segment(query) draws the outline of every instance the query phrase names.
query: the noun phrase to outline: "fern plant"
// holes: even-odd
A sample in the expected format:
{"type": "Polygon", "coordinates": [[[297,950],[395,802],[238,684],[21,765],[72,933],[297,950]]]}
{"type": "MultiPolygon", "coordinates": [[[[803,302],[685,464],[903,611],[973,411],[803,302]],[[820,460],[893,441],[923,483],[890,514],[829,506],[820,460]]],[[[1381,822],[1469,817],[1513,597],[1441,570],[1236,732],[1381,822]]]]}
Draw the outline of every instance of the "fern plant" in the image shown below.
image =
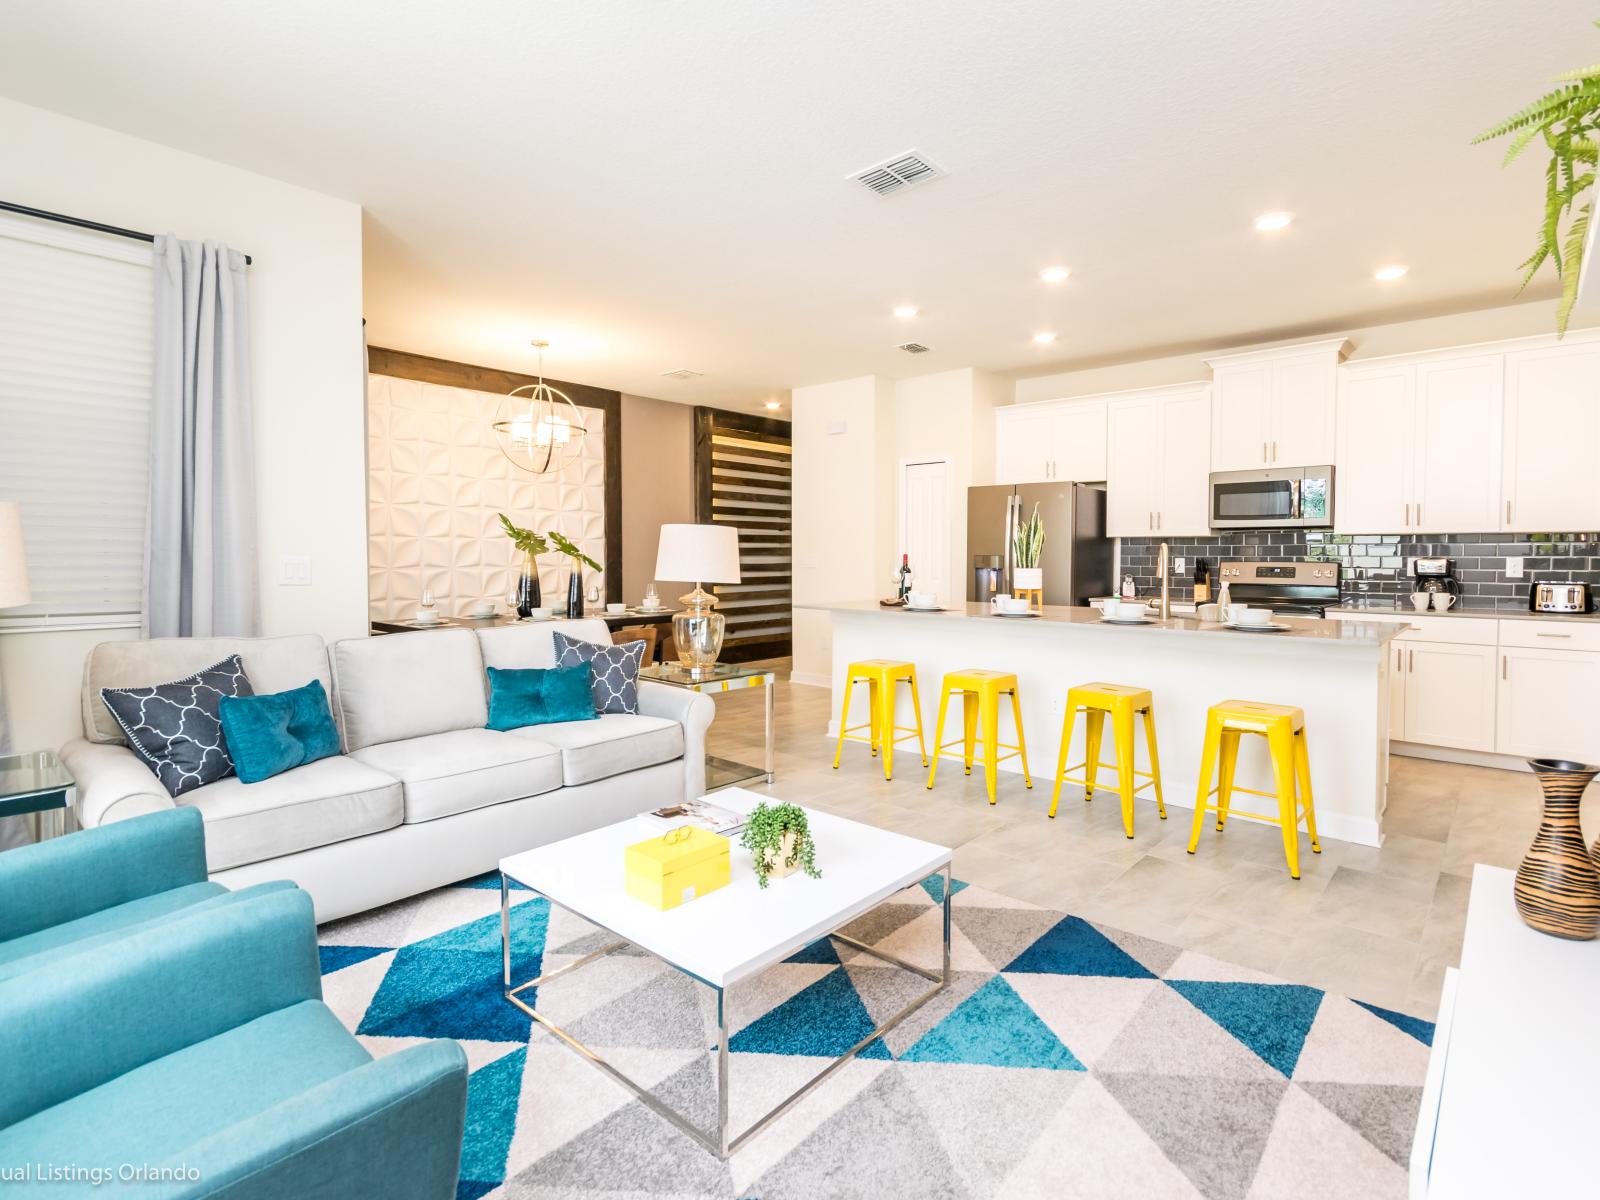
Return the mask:
{"type": "Polygon", "coordinates": [[[1033,512],[1027,520],[1018,524],[1013,535],[1013,565],[1025,569],[1039,567],[1045,536],[1043,523],[1037,502],[1033,512]]]}
{"type": "Polygon", "coordinates": [[[1561,290],[1556,319],[1558,334],[1564,335],[1576,299],[1593,203],[1591,192],[1600,158],[1600,144],[1595,137],[1600,128],[1600,64],[1556,76],[1556,88],[1473,139],[1474,144],[1509,135],[1511,139],[1501,166],[1514,162],[1535,139],[1542,139],[1552,155],[1545,171],[1545,205],[1535,251],[1520,265],[1523,273],[1519,294],[1548,260],[1559,278],[1561,290]]]}

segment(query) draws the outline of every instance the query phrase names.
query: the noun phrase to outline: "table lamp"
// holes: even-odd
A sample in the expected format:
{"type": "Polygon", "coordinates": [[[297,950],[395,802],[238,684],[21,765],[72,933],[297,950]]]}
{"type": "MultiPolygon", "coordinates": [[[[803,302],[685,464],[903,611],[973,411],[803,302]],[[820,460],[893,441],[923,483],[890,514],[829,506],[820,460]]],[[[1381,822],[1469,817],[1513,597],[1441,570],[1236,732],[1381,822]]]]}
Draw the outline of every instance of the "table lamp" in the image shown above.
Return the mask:
{"type": "Polygon", "coordinates": [[[663,524],[661,528],[655,578],[666,580],[696,580],[695,590],[679,598],[687,609],[673,615],[672,626],[680,662],[696,678],[710,675],[722,647],[726,618],[713,610],[718,598],[704,590],[703,583],[738,584],[741,580],[737,528],[714,524],[663,524]]]}
{"type": "Polygon", "coordinates": [[[20,505],[13,501],[0,501],[0,609],[23,606],[32,602],[23,540],[20,505]]]}

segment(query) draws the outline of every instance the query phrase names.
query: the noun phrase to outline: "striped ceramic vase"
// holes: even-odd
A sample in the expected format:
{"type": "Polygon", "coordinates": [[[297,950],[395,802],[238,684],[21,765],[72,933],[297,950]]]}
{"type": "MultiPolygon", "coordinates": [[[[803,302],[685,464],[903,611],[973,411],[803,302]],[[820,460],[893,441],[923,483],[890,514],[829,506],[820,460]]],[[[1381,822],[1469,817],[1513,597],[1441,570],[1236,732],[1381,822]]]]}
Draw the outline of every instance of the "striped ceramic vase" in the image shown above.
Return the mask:
{"type": "Polygon", "coordinates": [[[1522,919],[1535,930],[1555,936],[1580,940],[1594,939],[1600,932],[1600,875],[1585,845],[1579,819],[1579,802],[1588,784],[1600,771],[1600,766],[1552,759],[1529,760],[1544,792],[1544,811],[1537,837],[1516,873],[1514,890],[1515,902],[1522,919]]]}

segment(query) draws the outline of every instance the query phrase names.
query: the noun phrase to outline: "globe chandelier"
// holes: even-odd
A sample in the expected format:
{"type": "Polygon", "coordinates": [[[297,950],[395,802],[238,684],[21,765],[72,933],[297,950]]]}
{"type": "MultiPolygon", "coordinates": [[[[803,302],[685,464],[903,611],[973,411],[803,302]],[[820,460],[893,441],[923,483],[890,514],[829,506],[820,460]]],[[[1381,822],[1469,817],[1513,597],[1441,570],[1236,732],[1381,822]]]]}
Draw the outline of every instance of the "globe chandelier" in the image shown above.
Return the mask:
{"type": "Polygon", "coordinates": [[[531,343],[539,352],[538,378],[537,383],[516,388],[501,400],[492,426],[498,446],[505,457],[518,468],[536,475],[559,473],[580,455],[587,431],[578,408],[566,394],[546,383],[543,378],[543,352],[549,343],[541,339],[531,343]]]}

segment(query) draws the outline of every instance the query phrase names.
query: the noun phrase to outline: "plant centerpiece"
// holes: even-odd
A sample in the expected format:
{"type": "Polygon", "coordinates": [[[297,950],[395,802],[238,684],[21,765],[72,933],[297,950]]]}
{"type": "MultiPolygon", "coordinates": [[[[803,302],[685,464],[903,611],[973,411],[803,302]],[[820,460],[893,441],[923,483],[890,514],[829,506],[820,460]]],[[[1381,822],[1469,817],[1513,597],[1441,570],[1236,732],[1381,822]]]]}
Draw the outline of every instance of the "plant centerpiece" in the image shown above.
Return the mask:
{"type": "Polygon", "coordinates": [[[531,530],[516,526],[504,513],[498,515],[504,531],[515,547],[524,556],[523,565],[516,592],[516,610],[520,618],[526,618],[542,603],[537,563],[537,555],[549,552],[550,546],[546,538],[531,530]]]}
{"type": "Polygon", "coordinates": [[[1523,290],[1548,259],[1558,277],[1561,289],[1556,318],[1558,334],[1564,335],[1578,292],[1592,212],[1592,190],[1600,157],[1600,64],[1556,76],[1558,87],[1473,139],[1474,144],[1514,134],[1502,161],[1503,167],[1516,159],[1536,137],[1542,139],[1552,155],[1545,169],[1545,200],[1536,249],[1521,265],[1523,290]]]}
{"type": "Polygon", "coordinates": [[[1012,545],[1013,561],[1013,578],[1012,585],[1015,590],[1026,590],[1037,591],[1042,589],[1042,553],[1045,537],[1043,522],[1037,502],[1033,512],[1026,521],[1019,522],[1014,532],[1012,545]]]}
{"type": "Polygon", "coordinates": [[[586,565],[599,573],[604,570],[595,560],[583,553],[577,545],[559,532],[550,531],[547,536],[557,552],[567,555],[572,561],[568,587],[567,616],[576,618],[583,615],[584,595],[582,577],[582,566],[586,565]]]}
{"type": "Polygon", "coordinates": [[[741,839],[742,846],[752,851],[759,886],[765,889],[771,876],[784,877],[801,868],[811,878],[820,878],[821,873],[814,862],[815,848],[804,809],[785,802],[772,807],[761,801],[748,815],[741,839]]]}

